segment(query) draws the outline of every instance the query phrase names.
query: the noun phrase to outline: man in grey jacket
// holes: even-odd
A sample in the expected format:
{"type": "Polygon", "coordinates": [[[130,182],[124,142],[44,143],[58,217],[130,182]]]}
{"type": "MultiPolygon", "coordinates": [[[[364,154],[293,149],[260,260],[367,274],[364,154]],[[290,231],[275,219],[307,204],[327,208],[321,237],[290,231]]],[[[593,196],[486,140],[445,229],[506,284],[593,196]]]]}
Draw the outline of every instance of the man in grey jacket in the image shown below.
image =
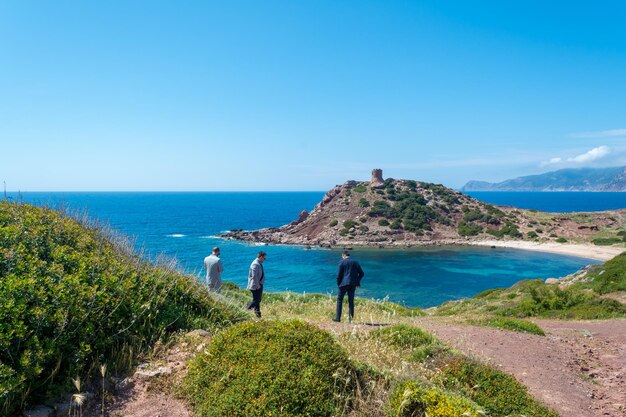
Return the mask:
{"type": "Polygon", "coordinates": [[[252,302],[247,307],[248,311],[254,309],[256,317],[261,318],[260,304],[262,299],[263,287],[265,280],[264,270],[262,265],[266,258],[266,252],[260,251],[256,259],[251,264],[249,272],[247,289],[251,291],[252,295],[252,302]]]}
{"type": "Polygon", "coordinates": [[[223,271],[222,263],[219,257],[220,253],[220,249],[218,247],[214,247],[211,255],[210,255],[204,259],[204,266],[206,270],[206,279],[208,287],[212,291],[219,292],[221,291],[222,283],[221,275],[223,271]]]}

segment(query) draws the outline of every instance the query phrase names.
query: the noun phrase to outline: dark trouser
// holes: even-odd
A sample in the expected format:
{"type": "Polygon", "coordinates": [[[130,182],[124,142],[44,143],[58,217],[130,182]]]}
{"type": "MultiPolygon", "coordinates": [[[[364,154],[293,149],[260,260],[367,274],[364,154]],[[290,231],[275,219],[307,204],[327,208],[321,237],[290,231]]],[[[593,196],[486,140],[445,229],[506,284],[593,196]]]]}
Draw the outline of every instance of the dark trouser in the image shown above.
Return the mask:
{"type": "Polygon", "coordinates": [[[343,287],[339,287],[339,293],[337,298],[336,315],[336,319],[339,320],[341,319],[343,302],[344,297],[346,293],[348,294],[349,312],[349,319],[352,320],[354,316],[354,298],[356,287],[354,286],[345,286],[343,287]]]}
{"type": "Polygon", "coordinates": [[[256,317],[261,317],[260,304],[262,299],[263,287],[262,285],[259,289],[255,290],[251,290],[252,296],[252,301],[247,307],[248,310],[254,309],[256,317]]]}

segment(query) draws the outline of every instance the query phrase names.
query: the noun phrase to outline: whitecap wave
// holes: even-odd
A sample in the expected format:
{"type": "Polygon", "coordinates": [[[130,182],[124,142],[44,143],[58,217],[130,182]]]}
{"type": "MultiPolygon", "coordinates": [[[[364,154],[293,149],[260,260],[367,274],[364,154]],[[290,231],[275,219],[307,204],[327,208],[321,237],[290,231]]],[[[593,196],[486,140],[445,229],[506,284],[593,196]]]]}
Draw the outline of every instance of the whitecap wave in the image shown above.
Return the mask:
{"type": "Polygon", "coordinates": [[[165,236],[168,236],[166,237],[181,238],[187,236],[184,234],[169,234],[165,236]]]}

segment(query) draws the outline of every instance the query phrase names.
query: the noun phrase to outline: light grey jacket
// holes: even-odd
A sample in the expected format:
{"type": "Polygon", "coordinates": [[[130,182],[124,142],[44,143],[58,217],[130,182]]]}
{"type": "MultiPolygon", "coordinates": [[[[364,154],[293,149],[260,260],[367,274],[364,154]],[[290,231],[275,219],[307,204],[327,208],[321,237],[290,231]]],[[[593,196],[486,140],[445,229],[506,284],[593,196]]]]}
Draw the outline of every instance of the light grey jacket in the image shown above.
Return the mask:
{"type": "Polygon", "coordinates": [[[204,259],[204,266],[207,272],[206,277],[207,284],[210,289],[218,292],[221,290],[222,282],[221,275],[223,271],[223,267],[220,258],[213,254],[212,254],[204,259]]]}
{"type": "Polygon", "coordinates": [[[252,263],[249,270],[247,290],[258,290],[264,285],[265,279],[263,267],[261,263],[257,257],[252,263]]]}

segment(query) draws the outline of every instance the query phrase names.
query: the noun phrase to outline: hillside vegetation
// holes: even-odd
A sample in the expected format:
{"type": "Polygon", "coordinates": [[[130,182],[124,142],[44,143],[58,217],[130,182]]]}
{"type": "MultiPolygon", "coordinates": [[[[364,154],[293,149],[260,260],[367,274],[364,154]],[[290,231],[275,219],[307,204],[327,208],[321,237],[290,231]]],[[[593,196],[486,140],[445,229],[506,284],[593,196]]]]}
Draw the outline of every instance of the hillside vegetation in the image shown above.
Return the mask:
{"type": "Polygon", "coordinates": [[[149,347],[157,340],[179,329],[220,328],[242,319],[240,311],[215,301],[197,281],[164,266],[152,266],[133,253],[128,246],[101,229],[87,226],[56,211],[20,204],[0,202],[0,324],[0,415],[9,415],[26,404],[42,400],[67,388],[73,378],[86,375],[101,364],[108,364],[110,371],[120,370],[131,365],[134,355],[149,347]]]}
{"type": "Polygon", "coordinates": [[[471,316],[528,317],[539,317],[569,319],[600,319],[626,317],[626,305],[616,300],[603,296],[608,293],[626,290],[626,252],[600,265],[595,265],[580,273],[575,274],[571,279],[565,278],[554,284],[547,284],[540,280],[522,280],[510,288],[491,289],[483,292],[470,299],[449,302],[433,309],[434,314],[440,315],[471,316]]]}

